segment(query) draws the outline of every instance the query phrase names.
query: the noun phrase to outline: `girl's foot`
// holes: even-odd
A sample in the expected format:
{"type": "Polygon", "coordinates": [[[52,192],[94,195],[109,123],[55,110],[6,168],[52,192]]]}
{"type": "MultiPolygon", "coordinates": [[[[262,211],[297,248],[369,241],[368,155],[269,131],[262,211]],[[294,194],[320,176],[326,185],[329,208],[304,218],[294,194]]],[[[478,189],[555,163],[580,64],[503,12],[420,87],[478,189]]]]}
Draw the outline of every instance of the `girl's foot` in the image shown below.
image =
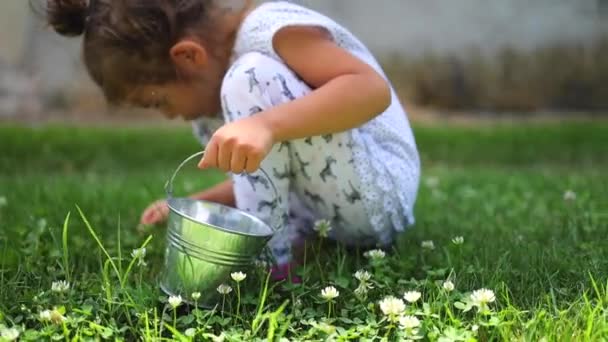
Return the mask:
{"type": "Polygon", "coordinates": [[[299,265],[294,262],[290,262],[292,263],[282,264],[272,267],[271,271],[271,278],[275,281],[291,280],[291,283],[296,284],[300,284],[302,281],[300,277],[295,274],[295,270],[299,265]]]}

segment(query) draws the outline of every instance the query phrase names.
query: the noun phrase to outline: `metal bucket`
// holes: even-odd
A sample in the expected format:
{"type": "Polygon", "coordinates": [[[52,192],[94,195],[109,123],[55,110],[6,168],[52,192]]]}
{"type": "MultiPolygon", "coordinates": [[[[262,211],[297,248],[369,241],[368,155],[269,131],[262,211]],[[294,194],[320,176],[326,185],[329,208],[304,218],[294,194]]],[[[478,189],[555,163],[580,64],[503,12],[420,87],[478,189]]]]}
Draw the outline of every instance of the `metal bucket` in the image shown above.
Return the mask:
{"type": "MultiPolygon", "coordinates": [[[[189,157],[180,164],[166,185],[166,190],[170,212],[167,230],[164,268],[161,277],[160,287],[167,295],[180,295],[189,302],[193,292],[201,292],[201,298],[195,303],[203,307],[213,307],[220,299],[216,289],[219,285],[228,281],[231,272],[249,270],[253,260],[261,254],[275,230],[258,218],[236,209],[207,201],[173,197],[173,182],[177,174],[185,164],[195,158],[204,156],[204,152],[199,152],[189,157]]],[[[260,170],[268,178],[277,197],[277,190],[265,170],[260,170]]]]}

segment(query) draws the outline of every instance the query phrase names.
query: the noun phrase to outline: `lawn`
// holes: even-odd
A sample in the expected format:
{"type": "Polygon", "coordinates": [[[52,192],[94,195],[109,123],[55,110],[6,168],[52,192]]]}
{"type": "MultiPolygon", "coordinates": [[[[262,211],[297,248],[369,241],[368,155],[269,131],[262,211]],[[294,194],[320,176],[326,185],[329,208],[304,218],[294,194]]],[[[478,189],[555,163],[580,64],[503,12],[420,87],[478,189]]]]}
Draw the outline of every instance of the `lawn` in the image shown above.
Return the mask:
{"type": "MultiPolygon", "coordinates": [[[[303,277],[302,285],[268,282],[263,268],[246,269],[247,278],[239,285],[229,278],[225,282],[234,289],[215,310],[196,309],[167,299],[159,290],[156,281],[163,264],[164,234],[163,227],[138,227],[139,214],[146,204],[163,196],[163,184],[180,161],[199,149],[188,128],[83,128],[60,126],[31,128],[0,124],[0,342],[19,335],[22,340],[129,340],[298,341],[353,340],[368,341],[417,339],[446,341],[503,340],[530,341],[600,341],[608,338],[608,123],[588,123],[488,125],[473,127],[419,126],[415,129],[423,161],[423,175],[416,210],[417,224],[404,234],[384,258],[366,256],[320,240],[311,243],[306,266],[298,271],[303,277]],[[320,292],[331,285],[340,293],[329,304],[320,292]],[[145,255],[132,252],[147,243],[145,255]],[[354,276],[357,270],[369,271],[369,281],[360,273],[354,276]],[[321,243],[328,247],[321,253],[315,253],[321,243]]],[[[223,179],[217,172],[198,172],[193,165],[179,176],[177,193],[201,189],[223,179]]]]}

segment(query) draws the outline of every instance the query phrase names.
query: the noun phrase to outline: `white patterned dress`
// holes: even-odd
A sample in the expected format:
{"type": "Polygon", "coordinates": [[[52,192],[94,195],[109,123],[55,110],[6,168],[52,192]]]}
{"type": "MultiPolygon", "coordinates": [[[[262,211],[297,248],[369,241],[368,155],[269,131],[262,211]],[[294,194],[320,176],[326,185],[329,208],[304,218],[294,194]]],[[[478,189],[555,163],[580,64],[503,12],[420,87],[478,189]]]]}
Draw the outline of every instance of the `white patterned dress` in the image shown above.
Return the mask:
{"type": "MultiPolygon", "coordinates": [[[[405,111],[393,89],[392,103],[388,109],[372,120],[359,127],[341,133],[285,142],[276,145],[260,166],[270,175],[268,180],[260,171],[250,175],[233,175],[237,207],[279,227],[279,232],[268,244],[278,264],[288,262],[291,257],[291,243],[311,231],[314,221],[321,219],[331,220],[333,228],[330,237],[350,246],[370,247],[390,244],[398,233],[414,223],[413,211],[419,186],[420,162],[414,137],[405,111]],[[274,183],[280,195],[276,198],[269,182],[274,183]]],[[[273,49],[272,38],[279,29],[292,25],[314,26],[325,29],[337,44],[366,62],[381,74],[385,75],[379,64],[365,46],[347,30],[332,20],[310,9],[284,1],[261,4],[246,17],[237,35],[232,66],[225,76],[222,88],[223,121],[230,122],[253,115],[272,107],[306,95],[312,91],[282,60],[273,49]]],[[[194,122],[194,130],[203,145],[219,124],[214,124],[208,119],[202,118],[194,122]]],[[[339,116],[327,120],[340,120],[339,116]]]]}

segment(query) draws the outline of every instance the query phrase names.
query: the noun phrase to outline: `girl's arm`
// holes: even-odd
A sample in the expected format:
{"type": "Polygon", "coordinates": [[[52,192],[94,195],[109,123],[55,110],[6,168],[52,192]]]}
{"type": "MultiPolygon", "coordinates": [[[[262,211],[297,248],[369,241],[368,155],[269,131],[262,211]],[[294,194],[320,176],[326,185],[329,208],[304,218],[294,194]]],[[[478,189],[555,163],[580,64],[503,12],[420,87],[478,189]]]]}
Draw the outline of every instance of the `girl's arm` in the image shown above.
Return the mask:
{"type": "Polygon", "coordinates": [[[236,206],[235,198],[233,188],[233,181],[229,179],[201,192],[193,194],[190,197],[194,199],[210,201],[232,207],[236,206]]]}
{"type": "MultiPolygon", "coordinates": [[[[235,207],[236,205],[233,189],[233,184],[231,180],[228,180],[206,190],[189,196],[190,198],[195,199],[205,200],[222,204],[231,207],[235,207]]],[[[148,206],[143,212],[140,219],[140,223],[146,225],[158,224],[165,221],[169,215],[169,209],[167,201],[166,199],[156,201],[148,206]]]]}
{"type": "Polygon", "coordinates": [[[275,50],[295,73],[315,90],[308,95],[272,108],[252,116],[226,125],[215,132],[206,148],[206,154],[199,164],[200,168],[218,168],[224,171],[236,173],[256,171],[275,143],[280,142],[345,131],[359,126],[383,112],[391,104],[391,92],[387,81],[370,66],[334,43],[323,30],[309,27],[290,27],[282,30],[276,34],[273,43],[275,50]]]}
{"type": "Polygon", "coordinates": [[[321,29],[305,27],[289,27],[277,32],[273,43],[275,50],[293,71],[315,90],[309,95],[273,108],[263,113],[259,117],[272,131],[276,142],[284,141],[345,131],[360,126],[383,112],[391,104],[391,91],[387,81],[370,66],[337,45],[321,29]]]}

